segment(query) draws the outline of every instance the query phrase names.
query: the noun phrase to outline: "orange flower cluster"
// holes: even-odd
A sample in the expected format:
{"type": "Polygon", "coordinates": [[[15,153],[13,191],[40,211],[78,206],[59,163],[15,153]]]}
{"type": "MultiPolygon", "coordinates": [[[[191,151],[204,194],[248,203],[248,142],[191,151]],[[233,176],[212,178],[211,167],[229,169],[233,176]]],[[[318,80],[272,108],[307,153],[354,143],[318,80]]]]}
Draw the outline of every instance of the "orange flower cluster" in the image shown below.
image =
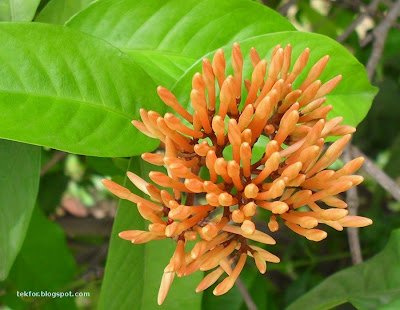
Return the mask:
{"type": "Polygon", "coordinates": [[[149,137],[161,140],[165,153],[144,153],[141,158],[152,164],[166,167],[167,173],[150,171],[149,178],[159,186],[170,190],[161,189],[130,172],[128,176],[132,183],[151,198],[147,200],[132,193],[127,189],[109,180],[104,180],[104,185],[118,197],[134,202],[143,218],[150,221],[149,231],[130,230],[122,232],[118,236],[137,244],[156,239],[171,238],[177,242],[176,250],[164,271],[158,298],[159,305],[164,301],[175,275],[186,276],[198,270],[204,271],[213,270],[199,284],[196,291],[201,291],[211,286],[226,272],[227,277],[214,288],[214,295],[221,295],[230,290],[241,272],[248,256],[252,257],[261,274],[266,272],[266,262],[279,262],[279,258],[262,248],[250,243],[254,241],[270,245],[275,244],[274,239],[264,232],[257,230],[253,219],[259,207],[270,211],[268,226],[272,233],[279,229],[278,217],[290,229],[312,241],[319,241],[327,237],[327,232],[314,228],[320,224],[326,224],[338,230],[348,227],[360,227],[372,224],[371,219],[355,216],[348,216],[347,203],[335,196],[364,181],[361,176],[351,175],[363,164],[363,158],[356,158],[337,171],[325,170],[340,157],[355,128],[341,124],[342,116],[326,120],[332,105],[325,105],[326,95],[332,91],[342,79],[340,75],[324,83],[318,80],[330,57],[322,57],[310,70],[298,89],[293,89],[292,85],[305,68],[311,51],[306,48],[295,62],[290,73],[292,59],[291,44],[283,48],[279,45],[274,48],[269,65],[252,47],[250,54],[253,70],[251,81],[242,79],[243,59],[239,44],[234,44],[232,54],[233,75],[226,76],[226,66],[223,49],[218,50],[211,63],[207,58],[202,61],[202,72],[194,75],[190,97],[194,113],[190,113],[181,106],[175,96],[162,86],[157,89],[161,99],[182,117],[167,113],[163,117],[156,112],[140,110],[142,122],[132,121],[134,126],[149,137]],[[253,147],[262,134],[269,139],[262,157],[258,160],[253,158],[253,147]],[[327,147],[324,142],[328,136],[343,136],[327,147]],[[202,167],[208,170],[210,178],[204,179],[198,175],[202,167]],[[232,150],[232,160],[225,160],[224,151],[229,146],[232,150]],[[188,241],[195,241],[200,238],[191,251],[184,251],[188,241]],[[242,101],[242,85],[247,89],[247,98],[242,101]],[[198,197],[205,197],[206,204],[198,204],[198,197]]]}

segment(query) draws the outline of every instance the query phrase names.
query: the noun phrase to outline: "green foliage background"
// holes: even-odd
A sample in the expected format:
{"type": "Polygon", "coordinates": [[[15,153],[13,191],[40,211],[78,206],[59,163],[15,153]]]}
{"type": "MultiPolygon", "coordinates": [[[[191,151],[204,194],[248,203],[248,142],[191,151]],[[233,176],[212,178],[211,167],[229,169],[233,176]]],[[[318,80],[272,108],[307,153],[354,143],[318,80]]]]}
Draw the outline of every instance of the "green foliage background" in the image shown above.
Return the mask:
{"type": "MultiPolygon", "coordinates": [[[[117,237],[117,232],[127,229],[144,229],[146,224],[131,203],[120,202],[115,215],[96,217],[99,205],[112,204],[112,197],[98,184],[101,177],[110,177],[123,185],[127,169],[144,176],[150,168],[142,163],[138,155],[156,148],[158,142],[141,135],[129,122],[138,118],[141,107],[163,113],[165,109],[155,92],[158,84],[169,88],[187,106],[193,73],[199,71],[203,57],[211,58],[216,49],[222,47],[228,56],[233,42],[239,42],[245,57],[245,78],[250,76],[249,51],[253,45],[268,60],[274,45],[292,43],[294,57],[307,47],[311,48],[310,64],[329,53],[331,59],[321,79],[325,81],[338,74],[343,74],[343,80],[337,89],[328,96],[328,103],[335,105],[330,117],[342,115],[346,124],[359,125],[353,142],[399,184],[400,168],[400,66],[399,61],[400,31],[394,27],[389,33],[384,51],[373,81],[381,90],[371,104],[378,90],[369,83],[364,67],[371,52],[371,44],[361,47],[362,31],[352,33],[342,45],[334,41],[360,13],[359,9],[369,2],[338,2],[302,0],[293,3],[285,18],[278,13],[287,2],[238,0],[97,0],[44,0],[40,1],[0,0],[0,260],[0,309],[154,309],[162,271],[173,251],[173,241],[167,240],[133,246],[117,237]],[[90,292],[90,297],[62,298],[18,297],[16,291],[90,292]],[[67,197],[81,204],[78,209],[65,209],[67,197]],[[111,234],[108,227],[115,216],[111,234]]],[[[400,205],[369,176],[360,187],[360,214],[374,219],[374,225],[359,232],[366,263],[352,267],[346,234],[330,230],[328,239],[316,244],[286,232],[276,235],[278,243],[274,250],[281,259],[280,265],[269,264],[266,276],[260,275],[252,264],[246,266],[242,279],[258,309],[398,309],[400,304],[400,205]]],[[[193,291],[203,275],[198,273],[187,278],[176,280],[162,309],[247,309],[237,286],[224,296],[214,297],[211,289],[198,295],[193,291]]],[[[381,4],[371,22],[378,23],[389,7],[381,4]]]]}

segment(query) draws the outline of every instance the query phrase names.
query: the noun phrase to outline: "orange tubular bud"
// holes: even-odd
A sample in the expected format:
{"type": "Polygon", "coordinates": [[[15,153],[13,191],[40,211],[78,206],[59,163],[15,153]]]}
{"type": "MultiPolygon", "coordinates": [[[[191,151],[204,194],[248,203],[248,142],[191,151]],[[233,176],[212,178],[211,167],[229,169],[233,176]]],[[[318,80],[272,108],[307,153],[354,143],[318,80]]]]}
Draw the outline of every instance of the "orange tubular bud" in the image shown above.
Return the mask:
{"type": "Polygon", "coordinates": [[[372,224],[373,222],[371,219],[363,217],[357,216],[345,216],[345,217],[337,221],[344,227],[364,227],[372,224]]]}
{"type": "Polygon", "coordinates": [[[177,132],[169,128],[162,117],[158,117],[157,122],[158,126],[161,132],[173,140],[176,144],[180,146],[186,151],[191,153],[194,151],[193,146],[189,144],[183,136],[177,132]]]}
{"type": "Polygon", "coordinates": [[[250,123],[253,116],[254,110],[253,106],[251,105],[247,105],[243,110],[239,118],[239,120],[238,124],[240,128],[241,131],[243,131],[250,123]]]}
{"type": "Polygon", "coordinates": [[[214,183],[210,181],[204,181],[203,186],[207,193],[211,193],[220,194],[223,192],[223,186],[222,189],[214,183]]]}
{"type": "Polygon", "coordinates": [[[324,96],[328,94],[338,85],[342,78],[342,75],[339,75],[334,78],[323,84],[318,91],[315,97],[315,98],[319,98],[324,96]]]}
{"type": "Polygon", "coordinates": [[[155,183],[163,187],[167,187],[179,190],[179,191],[190,192],[183,183],[180,182],[175,180],[160,172],[153,171],[149,173],[149,175],[150,179],[155,183]]]}
{"type": "Polygon", "coordinates": [[[285,213],[280,215],[282,219],[293,223],[299,225],[304,228],[309,229],[316,227],[318,225],[318,221],[315,218],[307,216],[296,216],[296,214],[294,213],[285,213]]]}
{"type": "Polygon", "coordinates": [[[261,274],[264,274],[266,271],[267,267],[265,259],[256,251],[253,254],[254,259],[257,267],[261,274]]]}
{"type": "Polygon", "coordinates": [[[329,60],[329,55],[325,55],[327,56],[322,57],[310,70],[306,78],[299,88],[299,89],[303,91],[313,82],[321,75],[327,64],[329,60]]]}
{"type": "Polygon", "coordinates": [[[143,122],[150,133],[154,136],[155,136],[163,142],[165,142],[165,136],[158,128],[157,123],[153,124],[150,120],[149,116],[146,110],[144,109],[140,109],[140,115],[143,122]]]}
{"type": "Polygon", "coordinates": [[[264,200],[260,200],[260,201],[257,200],[256,202],[258,206],[259,206],[270,211],[275,214],[282,214],[288,211],[289,209],[288,205],[284,202],[280,201],[269,202],[264,200]]]}
{"type": "Polygon", "coordinates": [[[255,184],[251,183],[246,186],[244,190],[244,196],[249,199],[255,198],[257,195],[259,191],[259,189],[255,184]]]}
{"type": "Polygon", "coordinates": [[[281,157],[278,152],[274,152],[267,160],[263,169],[259,175],[255,178],[254,178],[252,182],[257,185],[258,184],[265,180],[273,171],[277,170],[280,163],[281,157]]]}
{"type": "Polygon", "coordinates": [[[236,240],[232,240],[232,242],[231,240],[228,246],[227,246],[215,255],[210,257],[205,261],[201,264],[200,269],[202,271],[206,271],[214,268],[218,266],[221,260],[225,258],[231,254],[235,249],[237,245],[238,244],[236,240]]]}
{"type": "Polygon", "coordinates": [[[266,81],[255,103],[256,108],[261,101],[262,101],[272,88],[282,68],[283,62],[283,50],[282,48],[278,48],[275,55],[271,61],[268,72],[268,76],[266,81]]]}
{"type": "Polygon", "coordinates": [[[241,136],[241,132],[236,120],[232,119],[230,119],[228,125],[228,138],[232,146],[233,159],[238,163],[240,163],[240,154],[241,136]]]}
{"type": "Polygon", "coordinates": [[[203,78],[206,85],[207,89],[209,104],[209,108],[210,112],[215,110],[215,100],[216,102],[215,93],[215,76],[210,61],[207,59],[203,59],[202,66],[203,78]]]}
{"type": "Polygon", "coordinates": [[[184,183],[187,188],[192,192],[196,193],[200,193],[205,192],[204,185],[203,187],[203,182],[197,179],[186,179],[184,183]]]}
{"type": "Polygon", "coordinates": [[[203,279],[198,285],[196,288],[196,292],[198,293],[208,288],[216,282],[224,272],[224,268],[220,267],[219,268],[210,273],[206,276],[203,279]]]}
{"type": "Polygon", "coordinates": [[[193,118],[178,102],[176,97],[167,89],[161,86],[157,87],[157,92],[159,96],[164,103],[170,107],[184,118],[189,122],[191,123],[193,122],[193,118]]]}
{"type": "Polygon", "coordinates": [[[250,129],[246,129],[242,132],[241,137],[242,142],[245,142],[250,144],[252,140],[252,131],[250,129]]]}
{"type": "Polygon", "coordinates": [[[326,238],[328,234],[324,231],[316,229],[307,229],[300,227],[297,225],[293,223],[286,221],[285,224],[292,230],[298,234],[303,236],[307,238],[309,240],[318,242],[326,238]]]}
{"type": "Polygon", "coordinates": [[[220,89],[222,88],[222,85],[225,79],[225,61],[224,52],[222,49],[218,49],[213,58],[213,60],[212,67],[218,82],[220,89]]]}
{"type": "Polygon", "coordinates": [[[234,77],[236,88],[235,86],[236,92],[236,98],[240,98],[241,96],[241,86],[242,80],[243,60],[243,56],[241,52],[240,47],[238,43],[234,43],[232,51],[232,65],[234,72],[234,77]]]}
{"type": "Polygon", "coordinates": [[[253,145],[262,132],[271,113],[273,109],[276,104],[268,95],[267,97],[261,101],[256,110],[253,119],[249,125],[248,128],[252,130],[252,143],[253,145]]]}
{"type": "Polygon", "coordinates": [[[287,77],[288,72],[290,68],[291,62],[292,47],[289,43],[285,48],[283,52],[283,60],[282,69],[280,74],[280,78],[285,80],[287,77]]]}
{"type": "Polygon", "coordinates": [[[279,129],[274,139],[275,140],[277,141],[278,145],[281,145],[284,141],[295,128],[297,123],[299,119],[299,115],[298,111],[294,110],[296,111],[291,111],[288,115],[286,112],[283,118],[282,116],[282,118],[279,129]]]}
{"type": "Polygon", "coordinates": [[[216,135],[217,139],[217,144],[220,145],[224,145],[225,141],[225,125],[224,121],[222,117],[217,115],[216,117],[215,115],[212,121],[212,127],[216,135]]]}
{"type": "Polygon", "coordinates": [[[228,175],[227,170],[227,163],[224,158],[218,158],[215,162],[215,167],[214,165],[215,172],[223,178],[225,182],[230,183],[232,183],[232,180],[230,176],[228,175]]]}
{"type": "Polygon", "coordinates": [[[267,61],[265,60],[261,60],[256,66],[252,74],[251,83],[250,89],[246,100],[245,105],[246,106],[250,104],[253,104],[257,96],[257,94],[261,86],[264,81],[264,78],[266,73],[267,61]]]}
{"type": "Polygon", "coordinates": [[[240,227],[237,226],[227,225],[221,229],[224,230],[224,231],[244,236],[245,237],[252,240],[267,244],[276,244],[276,241],[270,236],[260,231],[256,230],[252,235],[248,235],[242,231],[240,227]]]}
{"type": "Polygon", "coordinates": [[[220,104],[218,114],[222,119],[224,119],[228,111],[228,109],[236,100],[233,89],[234,85],[234,81],[232,76],[230,76],[223,82],[220,94],[220,104]]]}
{"type": "Polygon", "coordinates": [[[313,99],[317,93],[321,86],[321,84],[322,84],[320,80],[318,80],[314,82],[304,90],[302,90],[303,92],[301,97],[299,101],[300,107],[303,107],[310,103],[313,99]]]}
{"type": "Polygon", "coordinates": [[[194,148],[195,153],[199,155],[200,156],[206,156],[209,150],[215,150],[215,146],[211,147],[206,140],[205,140],[200,143],[195,145],[194,148]]]}
{"type": "Polygon", "coordinates": [[[255,214],[257,206],[253,201],[248,203],[242,207],[242,210],[244,214],[244,216],[248,217],[252,217],[255,214]]]}
{"type": "Polygon", "coordinates": [[[250,235],[254,234],[255,230],[255,224],[250,220],[244,220],[242,226],[241,224],[241,229],[245,235],[250,235]]]}
{"type": "Polygon", "coordinates": [[[143,153],[141,156],[141,158],[147,162],[148,162],[154,165],[160,166],[164,165],[164,156],[163,154],[151,153],[143,153]]]}
{"type": "Polygon", "coordinates": [[[258,53],[254,47],[252,47],[250,51],[250,56],[252,67],[255,68],[257,64],[261,61],[261,59],[258,53]]]}
{"type": "Polygon", "coordinates": [[[164,301],[167,296],[169,289],[171,286],[175,276],[175,273],[173,272],[169,273],[164,273],[162,278],[160,287],[158,295],[158,300],[157,298],[158,305],[161,305],[164,301]]]}
{"type": "Polygon", "coordinates": [[[243,253],[244,254],[241,254],[238,262],[236,266],[231,275],[226,278],[214,289],[213,294],[217,296],[224,294],[230,290],[233,286],[239,276],[239,275],[243,268],[247,258],[247,254],[243,253]]]}
{"type": "Polygon", "coordinates": [[[310,49],[308,48],[306,48],[301,54],[296,61],[293,67],[293,69],[291,73],[290,73],[285,81],[285,83],[289,83],[292,84],[293,82],[301,72],[302,72],[306,65],[308,61],[310,53],[310,49]]]}
{"type": "Polygon", "coordinates": [[[179,131],[184,134],[195,138],[201,138],[204,136],[203,135],[200,131],[194,130],[182,124],[179,118],[170,113],[166,113],[164,117],[164,119],[166,123],[172,130],[176,130],[179,131]]]}
{"type": "Polygon", "coordinates": [[[305,114],[309,113],[320,107],[320,106],[326,102],[326,97],[321,97],[323,98],[316,99],[307,104],[302,110],[302,113],[305,114]]]}
{"type": "Polygon", "coordinates": [[[192,88],[197,90],[201,93],[205,95],[206,85],[203,78],[201,74],[197,72],[193,77],[192,80],[192,88]]]}
{"type": "Polygon", "coordinates": [[[242,223],[244,221],[245,217],[244,213],[241,210],[237,209],[233,211],[231,215],[233,221],[237,223],[242,223]]]}
{"type": "Polygon", "coordinates": [[[236,161],[232,160],[233,161],[229,161],[227,165],[227,172],[230,178],[231,176],[232,180],[232,183],[233,181],[234,185],[238,191],[242,191],[243,190],[243,186],[241,181],[240,172],[240,167],[238,163],[236,161]]]}
{"type": "Polygon", "coordinates": [[[250,177],[251,173],[251,168],[250,163],[251,165],[251,159],[252,155],[251,152],[251,148],[249,144],[247,143],[242,143],[240,147],[240,158],[242,162],[243,168],[243,175],[246,177],[250,177]]]}
{"type": "Polygon", "coordinates": [[[217,180],[217,174],[214,167],[215,167],[215,163],[217,159],[215,152],[216,151],[211,150],[207,152],[206,159],[206,165],[209,171],[210,175],[210,181],[214,182],[214,184],[217,180]]]}
{"type": "Polygon", "coordinates": [[[157,138],[157,136],[151,133],[143,122],[138,121],[134,120],[133,119],[131,123],[140,131],[144,134],[148,136],[149,137],[153,138],[157,138]]]}
{"type": "Polygon", "coordinates": [[[211,133],[212,129],[208,118],[207,105],[205,98],[201,96],[200,92],[194,89],[192,91],[190,96],[192,105],[194,109],[197,113],[201,123],[206,133],[211,133]]]}
{"type": "Polygon", "coordinates": [[[270,218],[270,220],[268,224],[268,228],[269,228],[271,232],[275,232],[275,231],[279,230],[279,225],[277,221],[276,222],[276,217],[275,215],[271,215],[270,218]]]}

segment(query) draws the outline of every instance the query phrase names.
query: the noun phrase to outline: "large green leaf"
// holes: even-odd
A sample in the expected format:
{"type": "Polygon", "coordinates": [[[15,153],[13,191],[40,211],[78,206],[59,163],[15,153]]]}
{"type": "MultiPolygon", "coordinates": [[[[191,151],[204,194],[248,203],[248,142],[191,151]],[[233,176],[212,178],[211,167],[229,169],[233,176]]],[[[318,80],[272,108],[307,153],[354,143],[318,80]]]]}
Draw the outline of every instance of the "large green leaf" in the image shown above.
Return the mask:
{"type": "MultiPolygon", "coordinates": [[[[176,242],[169,239],[152,241],[146,244],[133,245],[117,236],[120,231],[133,229],[146,230],[149,223],[142,218],[138,212],[135,204],[122,199],[119,204],[112,232],[108,258],[101,292],[99,309],[142,310],[152,310],[157,308],[157,295],[163,271],[173,253],[176,242]]],[[[195,289],[203,274],[199,272],[185,278],[175,278],[167,298],[161,309],[171,310],[180,309],[201,309],[201,300],[202,294],[195,293],[195,289]]],[[[154,166],[145,163],[138,157],[132,157],[128,170],[134,172],[144,178],[154,166]]],[[[124,184],[139,194],[138,190],[131,185],[130,181],[126,179],[124,184]]]]}
{"type": "Polygon", "coordinates": [[[80,154],[111,157],[137,155],[156,147],[157,141],[149,138],[138,132],[129,122],[138,117],[140,108],[144,105],[149,109],[162,110],[157,97],[155,85],[146,73],[127,56],[104,41],[72,29],[62,26],[33,23],[1,23],[0,28],[0,108],[1,112],[0,137],[54,148],[80,154]]]}
{"type": "Polygon", "coordinates": [[[277,31],[295,30],[293,26],[284,18],[274,11],[262,5],[249,0],[172,0],[168,1],[152,0],[106,0],[95,3],[70,20],[67,25],[104,39],[116,46],[133,58],[151,75],[156,82],[164,86],[169,87],[197,60],[207,53],[220,47],[249,37],[277,31]]]}
{"type": "Polygon", "coordinates": [[[39,187],[40,159],[41,151],[39,147],[24,144],[11,141],[0,140],[0,263],[0,280],[4,280],[7,276],[10,269],[21,247],[26,234],[39,187]]]}
{"type": "MultiPolygon", "coordinates": [[[[357,309],[371,310],[390,303],[397,304],[400,297],[400,228],[393,231],[390,239],[384,250],[369,260],[361,264],[343,270],[329,277],[309,292],[301,297],[290,305],[286,310],[309,309],[318,310],[327,309],[331,309],[336,306],[348,302],[352,303],[357,309]]],[[[395,309],[388,306],[381,309],[395,309]]]]}
{"type": "Polygon", "coordinates": [[[95,0],[51,0],[43,9],[35,19],[35,21],[40,22],[56,24],[64,24],[68,20],[74,15],[88,6],[88,5],[95,0]]]}
{"type": "MultiPolygon", "coordinates": [[[[251,78],[252,69],[248,55],[251,47],[255,47],[259,53],[261,58],[270,59],[270,55],[274,47],[278,44],[284,46],[289,43],[292,45],[292,50],[293,58],[297,58],[304,49],[308,47],[312,50],[307,66],[303,72],[294,83],[294,89],[299,86],[312,66],[322,57],[326,55],[330,55],[330,59],[320,79],[325,82],[337,75],[342,74],[343,78],[336,89],[327,95],[327,104],[333,104],[333,109],[330,113],[330,117],[343,116],[345,124],[356,126],[366,115],[377,92],[377,88],[372,86],[368,80],[364,66],[341,45],[335,41],[327,37],[317,34],[298,32],[284,32],[269,34],[251,38],[240,42],[242,52],[246,55],[244,65],[244,78],[251,78]]],[[[175,85],[172,92],[177,96],[179,101],[185,106],[189,108],[191,84],[192,77],[197,72],[201,72],[201,61],[199,61],[189,70],[185,74],[175,85]]],[[[232,47],[229,45],[223,48],[227,55],[230,55],[232,47]]],[[[212,59],[214,52],[212,52],[205,57],[212,59]]],[[[227,68],[231,68],[230,58],[227,64],[227,68]]]]}
{"type": "Polygon", "coordinates": [[[30,1],[22,0],[0,0],[0,21],[31,21],[33,18],[40,2],[40,0],[28,0],[30,1]]]}
{"type": "Polygon", "coordinates": [[[51,310],[60,309],[64,309],[69,310],[76,309],[74,298],[69,297],[57,298],[32,297],[28,298],[23,296],[18,297],[16,292],[61,292],[71,290],[66,286],[75,277],[75,261],[71,253],[67,247],[64,233],[58,225],[53,223],[42,214],[38,205],[34,210],[26,238],[19,254],[11,270],[9,277],[6,282],[1,285],[3,293],[0,299],[1,303],[7,305],[13,309],[47,309],[51,310]]]}

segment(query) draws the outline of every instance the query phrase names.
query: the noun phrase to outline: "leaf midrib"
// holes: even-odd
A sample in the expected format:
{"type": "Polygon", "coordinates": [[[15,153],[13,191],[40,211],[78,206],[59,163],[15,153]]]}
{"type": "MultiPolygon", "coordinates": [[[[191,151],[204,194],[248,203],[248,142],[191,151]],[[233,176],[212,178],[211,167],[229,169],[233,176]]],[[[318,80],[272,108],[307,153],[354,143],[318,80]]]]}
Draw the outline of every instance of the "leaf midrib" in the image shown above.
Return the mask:
{"type": "Polygon", "coordinates": [[[92,106],[92,107],[110,112],[120,115],[129,120],[131,120],[131,117],[127,114],[125,114],[119,111],[117,111],[106,106],[97,105],[96,103],[89,102],[67,97],[51,95],[43,94],[36,94],[32,93],[15,91],[0,89],[0,93],[4,93],[17,94],[35,97],[44,98],[49,98],[59,100],[66,100],[78,103],[84,105],[92,106]]]}

